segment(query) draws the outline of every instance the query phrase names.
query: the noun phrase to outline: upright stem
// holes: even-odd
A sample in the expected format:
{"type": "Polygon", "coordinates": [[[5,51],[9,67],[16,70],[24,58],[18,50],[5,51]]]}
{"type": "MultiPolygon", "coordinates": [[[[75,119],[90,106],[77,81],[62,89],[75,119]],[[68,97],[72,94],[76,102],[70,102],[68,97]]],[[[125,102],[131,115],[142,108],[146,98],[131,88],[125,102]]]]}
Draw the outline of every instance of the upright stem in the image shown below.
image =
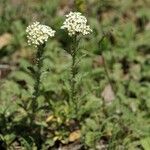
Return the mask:
{"type": "Polygon", "coordinates": [[[36,110],[37,106],[37,98],[39,97],[40,93],[40,81],[42,72],[41,70],[43,63],[43,54],[44,50],[43,50],[45,46],[44,44],[40,46],[39,46],[37,50],[36,59],[36,63],[35,78],[34,90],[33,95],[32,106],[33,114],[36,110]]]}
{"type": "Polygon", "coordinates": [[[70,96],[71,104],[75,105],[74,106],[76,110],[77,108],[76,102],[77,104],[76,99],[76,78],[77,72],[76,59],[78,47],[78,44],[77,37],[74,37],[73,43],[71,51],[72,60],[71,69],[71,79],[70,83],[71,93],[71,98],[70,96]]]}
{"type": "MultiPolygon", "coordinates": [[[[107,62],[104,56],[103,52],[101,53],[104,63],[104,68],[107,79],[110,85],[114,92],[116,92],[116,89],[113,83],[109,74],[109,70],[107,64],[107,62]]],[[[100,45],[101,43],[104,39],[105,38],[108,36],[109,36],[110,33],[108,32],[109,33],[105,33],[102,37],[99,42],[100,45]]],[[[114,58],[112,54],[113,59],[113,63],[115,59],[114,58]]]]}
{"type": "Polygon", "coordinates": [[[74,103],[75,99],[75,95],[76,95],[75,89],[75,85],[76,81],[75,82],[76,72],[76,68],[75,64],[76,60],[76,55],[75,51],[72,55],[72,59],[71,70],[71,99],[74,103]]]}
{"type": "Polygon", "coordinates": [[[108,68],[107,63],[103,54],[102,52],[102,56],[104,63],[104,68],[107,79],[110,85],[114,92],[116,92],[116,88],[115,87],[109,74],[110,74],[108,68]]]}

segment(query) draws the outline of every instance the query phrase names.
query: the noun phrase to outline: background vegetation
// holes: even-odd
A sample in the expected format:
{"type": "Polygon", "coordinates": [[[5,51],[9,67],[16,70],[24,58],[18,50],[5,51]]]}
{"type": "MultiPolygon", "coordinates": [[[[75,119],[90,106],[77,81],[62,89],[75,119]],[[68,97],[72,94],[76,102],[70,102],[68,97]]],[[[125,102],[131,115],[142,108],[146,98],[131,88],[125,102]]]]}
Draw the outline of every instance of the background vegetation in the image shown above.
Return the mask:
{"type": "Polygon", "coordinates": [[[61,148],[64,150],[96,149],[101,150],[150,150],[150,19],[150,3],[146,0],[44,0],[0,0],[0,150],[35,150],[39,149],[46,150],[51,150],[61,148]],[[77,113],[71,113],[71,109],[68,104],[69,90],[68,82],[69,75],[70,57],[65,51],[70,40],[66,34],[60,29],[66,13],[73,10],[82,12],[87,18],[93,30],[93,34],[81,40],[80,46],[79,57],[85,55],[81,60],[77,82],[79,83],[78,92],[79,97],[77,103],[79,109],[77,113]],[[55,38],[48,41],[44,54],[45,58],[43,67],[44,73],[42,77],[41,95],[38,99],[38,108],[34,123],[31,123],[30,115],[31,107],[30,109],[31,95],[33,91],[34,78],[28,68],[34,65],[35,50],[27,45],[25,28],[34,21],[39,21],[44,24],[49,25],[54,29],[58,31],[55,38]]]}

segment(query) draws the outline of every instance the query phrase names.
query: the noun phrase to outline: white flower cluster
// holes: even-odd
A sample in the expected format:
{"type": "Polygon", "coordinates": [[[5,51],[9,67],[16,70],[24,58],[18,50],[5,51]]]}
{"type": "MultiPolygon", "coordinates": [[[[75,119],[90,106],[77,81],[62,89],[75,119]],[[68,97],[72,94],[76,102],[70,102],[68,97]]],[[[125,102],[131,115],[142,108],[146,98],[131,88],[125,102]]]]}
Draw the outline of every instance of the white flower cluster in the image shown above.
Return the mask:
{"type": "Polygon", "coordinates": [[[61,25],[61,29],[67,29],[69,35],[71,36],[81,33],[82,35],[86,35],[91,33],[92,31],[89,25],[87,25],[87,20],[85,16],[84,16],[79,12],[70,12],[67,16],[66,14],[66,19],[62,26],[61,25]]]}
{"type": "Polygon", "coordinates": [[[27,34],[28,42],[29,45],[34,45],[35,47],[42,44],[47,41],[49,37],[53,37],[55,33],[55,31],[51,29],[51,27],[44,25],[43,25],[38,22],[34,22],[32,25],[28,26],[26,30],[27,34]]]}

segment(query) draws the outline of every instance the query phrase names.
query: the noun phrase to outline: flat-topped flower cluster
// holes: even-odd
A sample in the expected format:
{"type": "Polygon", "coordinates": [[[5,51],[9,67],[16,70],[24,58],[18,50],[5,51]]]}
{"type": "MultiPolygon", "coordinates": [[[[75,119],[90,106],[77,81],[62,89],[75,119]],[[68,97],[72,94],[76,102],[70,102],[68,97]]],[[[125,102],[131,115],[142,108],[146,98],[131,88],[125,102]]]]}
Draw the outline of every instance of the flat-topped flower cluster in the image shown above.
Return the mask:
{"type": "MultiPolygon", "coordinates": [[[[77,35],[79,34],[86,35],[91,33],[92,31],[92,30],[88,24],[87,26],[87,20],[85,16],[84,16],[79,12],[70,12],[67,16],[66,14],[66,19],[61,27],[61,29],[66,29],[68,31],[68,35],[71,36],[77,35]]],[[[28,26],[26,30],[27,34],[28,44],[30,45],[34,45],[36,48],[39,45],[43,44],[47,41],[49,37],[53,37],[55,35],[55,31],[50,27],[45,25],[43,25],[38,22],[34,22],[34,23],[28,26]]]]}
{"type": "Polygon", "coordinates": [[[49,37],[53,37],[55,33],[55,31],[51,29],[51,27],[44,25],[43,25],[38,22],[34,22],[32,25],[28,26],[26,30],[27,34],[28,44],[31,45],[37,46],[42,44],[47,41],[49,37]]]}
{"type": "Polygon", "coordinates": [[[85,16],[84,16],[79,12],[70,12],[67,16],[66,14],[66,19],[64,23],[63,22],[63,26],[61,26],[61,29],[67,29],[69,35],[72,36],[78,34],[86,35],[91,33],[93,31],[91,30],[89,25],[87,25],[87,20],[85,16]]]}

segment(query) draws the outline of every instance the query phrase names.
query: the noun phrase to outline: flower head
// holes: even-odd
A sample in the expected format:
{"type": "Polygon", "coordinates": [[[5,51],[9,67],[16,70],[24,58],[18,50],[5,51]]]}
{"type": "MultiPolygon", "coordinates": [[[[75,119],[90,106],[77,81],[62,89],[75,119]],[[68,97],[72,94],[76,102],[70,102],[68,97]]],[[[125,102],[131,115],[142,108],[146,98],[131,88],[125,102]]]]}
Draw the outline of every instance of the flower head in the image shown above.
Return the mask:
{"type": "Polygon", "coordinates": [[[84,16],[79,12],[70,12],[67,16],[66,14],[66,19],[62,26],[61,25],[61,29],[67,29],[69,35],[71,36],[81,33],[82,35],[86,35],[91,33],[92,31],[89,25],[87,25],[87,20],[85,16],[84,16]]]}
{"type": "Polygon", "coordinates": [[[51,27],[44,25],[43,25],[38,22],[34,22],[33,24],[29,25],[26,29],[27,34],[28,44],[31,45],[37,46],[42,44],[47,41],[49,37],[53,37],[55,33],[55,31],[51,29],[51,27]]]}

